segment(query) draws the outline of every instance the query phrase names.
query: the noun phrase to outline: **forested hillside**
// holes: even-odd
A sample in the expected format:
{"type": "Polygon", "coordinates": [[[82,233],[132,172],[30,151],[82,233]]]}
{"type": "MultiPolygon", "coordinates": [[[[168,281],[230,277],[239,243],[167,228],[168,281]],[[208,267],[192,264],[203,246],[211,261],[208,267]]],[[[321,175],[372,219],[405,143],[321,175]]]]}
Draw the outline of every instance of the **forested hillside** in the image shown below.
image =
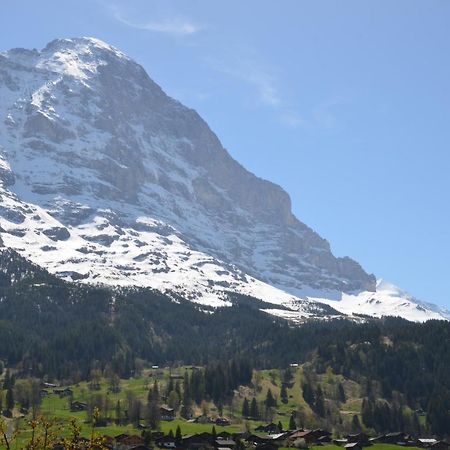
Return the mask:
{"type": "MultiPolygon", "coordinates": [[[[251,368],[285,368],[291,363],[306,363],[310,374],[332,373],[356,382],[366,389],[363,410],[366,420],[375,422],[385,404],[376,399],[427,411],[437,430],[450,428],[450,323],[443,321],[432,321],[422,324],[392,318],[357,324],[343,319],[330,322],[314,321],[296,327],[259,311],[261,304],[241,296],[231,296],[234,306],[216,310],[198,306],[177,296],[144,289],[109,289],[65,282],[36,267],[12,251],[4,249],[0,254],[0,358],[5,366],[16,369],[15,375],[64,380],[88,379],[93,367],[103,369],[107,364],[119,376],[125,378],[133,374],[136,364],[194,364],[203,365],[235,358],[246,361],[251,368]]],[[[317,387],[313,379],[312,384],[317,399],[317,387]]]]}

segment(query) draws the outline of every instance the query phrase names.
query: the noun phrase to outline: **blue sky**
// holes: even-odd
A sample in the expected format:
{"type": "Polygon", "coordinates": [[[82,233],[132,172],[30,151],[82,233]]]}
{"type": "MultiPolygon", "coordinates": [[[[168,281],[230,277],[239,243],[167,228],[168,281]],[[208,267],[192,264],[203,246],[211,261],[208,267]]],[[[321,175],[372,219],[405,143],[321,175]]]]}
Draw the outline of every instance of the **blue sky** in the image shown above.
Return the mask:
{"type": "Polygon", "coordinates": [[[280,184],[290,193],[296,215],[330,241],[335,254],[351,256],[360,262],[366,270],[397,284],[422,299],[450,307],[449,279],[450,275],[450,0],[356,0],[352,1],[296,0],[159,1],[43,0],[36,2],[21,0],[0,0],[0,51],[14,47],[41,48],[56,37],[95,36],[116,46],[141,63],[152,77],[166,92],[199,112],[217,134],[230,153],[253,173],[280,184]]]}

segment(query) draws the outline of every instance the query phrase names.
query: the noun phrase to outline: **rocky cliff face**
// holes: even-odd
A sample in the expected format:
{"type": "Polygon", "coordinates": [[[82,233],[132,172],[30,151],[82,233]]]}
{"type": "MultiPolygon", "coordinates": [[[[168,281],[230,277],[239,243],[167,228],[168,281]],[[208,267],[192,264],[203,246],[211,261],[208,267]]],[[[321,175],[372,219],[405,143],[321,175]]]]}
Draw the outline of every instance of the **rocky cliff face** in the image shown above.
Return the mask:
{"type": "Polygon", "coordinates": [[[54,40],[41,51],[16,49],[0,54],[0,223],[4,244],[61,276],[93,282],[145,285],[182,292],[196,301],[226,305],[225,291],[234,290],[296,309],[322,308],[305,297],[305,292],[355,293],[376,290],[376,280],[351,259],[333,257],[328,242],[292,215],[289,195],[279,187],[248,172],[227,153],[216,136],[197,113],[169,97],[148,76],[142,67],[111,46],[92,38],[54,40]]]}

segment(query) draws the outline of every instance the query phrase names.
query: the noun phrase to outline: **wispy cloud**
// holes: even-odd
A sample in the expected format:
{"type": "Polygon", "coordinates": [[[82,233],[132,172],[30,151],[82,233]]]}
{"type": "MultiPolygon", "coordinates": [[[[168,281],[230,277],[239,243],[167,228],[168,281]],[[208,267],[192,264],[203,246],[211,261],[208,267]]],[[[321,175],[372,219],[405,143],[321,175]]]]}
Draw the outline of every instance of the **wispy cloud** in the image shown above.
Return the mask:
{"type": "Polygon", "coordinates": [[[161,33],[171,35],[191,35],[200,31],[201,27],[189,20],[181,17],[165,18],[155,20],[136,22],[127,18],[120,8],[114,5],[111,9],[114,18],[123,24],[133,28],[144,30],[151,32],[161,33]]]}
{"type": "Polygon", "coordinates": [[[251,87],[253,92],[253,102],[260,106],[271,108],[276,114],[280,123],[291,128],[297,128],[305,125],[305,121],[299,113],[293,110],[285,99],[279,86],[279,82],[276,71],[273,67],[262,64],[254,54],[243,54],[236,48],[233,55],[223,56],[222,59],[207,59],[208,65],[213,69],[224,74],[232,77],[245,83],[251,87]]]}

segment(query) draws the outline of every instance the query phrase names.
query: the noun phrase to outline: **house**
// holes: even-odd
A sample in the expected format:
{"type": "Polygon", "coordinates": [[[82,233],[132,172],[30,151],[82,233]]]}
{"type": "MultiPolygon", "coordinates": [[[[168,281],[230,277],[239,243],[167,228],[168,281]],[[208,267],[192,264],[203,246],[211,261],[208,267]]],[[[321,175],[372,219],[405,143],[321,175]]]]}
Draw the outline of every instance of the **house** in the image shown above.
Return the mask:
{"type": "Polygon", "coordinates": [[[270,424],[262,425],[261,425],[255,428],[256,433],[257,432],[274,433],[278,433],[279,431],[278,425],[274,423],[268,423],[270,424]]]}
{"type": "Polygon", "coordinates": [[[343,447],[347,450],[362,450],[362,445],[360,443],[356,442],[351,442],[353,443],[348,443],[343,447]]]}
{"type": "Polygon", "coordinates": [[[215,420],[215,424],[219,426],[228,426],[230,425],[230,421],[227,419],[223,417],[219,417],[215,420]]]}
{"type": "Polygon", "coordinates": [[[166,421],[171,421],[175,419],[175,412],[173,408],[170,408],[166,406],[161,406],[160,408],[160,412],[161,420],[166,421]]]}
{"type": "Polygon", "coordinates": [[[184,376],[178,373],[171,373],[169,376],[171,380],[183,380],[184,378],[184,376]]]}
{"type": "Polygon", "coordinates": [[[167,435],[155,439],[155,444],[159,447],[168,449],[177,447],[176,446],[176,442],[174,437],[171,437],[167,435]]]}
{"type": "Polygon", "coordinates": [[[437,443],[438,442],[436,439],[430,438],[419,438],[417,441],[417,446],[423,448],[431,448],[433,444],[437,443]]]}
{"type": "Polygon", "coordinates": [[[361,432],[362,433],[351,434],[347,435],[346,438],[348,442],[348,444],[356,443],[360,444],[361,447],[370,445],[369,438],[370,437],[366,434],[361,432]]]}
{"type": "Polygon", "coordinates": [[[214,446],[217,448],[225,448],[234,449],[236,446],[236,444],[234,440],[230,439],[216,439],[214,442],[214,446]]]}
{"type": "Polygon", "coordinates": [[[182,446],[191,450],[204,449],[209,449],[214,450],[213,442],[214,444],[214,437],[208,432],[198,434],[188,435],[182,438],[182,446]]]}
{"type": "Polygon", "coordinates": [[[72,401],[70,405],[70,408],[71,412],[76,412],[83,411],[87,410],[87,403],[78,401],[72,401]]]}
{"type": "Polygon", "coordinates": [[[226,431],[222,431],[216,435],[216,438],[219,439],[229,439],[235,436],[226,431]]]}
{"type": "Polygon", "coordinates": [[[321,429],[317,429],[313,430],[299,430],[289,433],[288,440],[292,443],[300,439],[304,440],[306,444],[314,444],[327,442],[331,442],[331,433],[325,430],[321,429]]]}
{"type": "Polygon", "coordinates": [[[61,398],[64,397],[68,397],[73,396],[73,392],[72,389],[68,388],[64,388],[66,389],[53,389],[53,393],[60,396],[61,398]]]}
{"type": "Polygon", "coordinates": [[[120,443],[119,444],[118,448],[120,449],[124,449],[128,450],[135,447],[142,446],[144,445],[144,440],[141,436],[135,435],[127,435],[120,439],[118,442],[116,437],[116,442],[120,443]]]}
{"type": "Polygon", "coordinates": [[[403,432],[392,432],[368,440],[372,443],[383,443],[390,444],[405,445],[408,443],[412,443],[412,437],[403,432]]]}
{"type": "Polygon", "coordinates": [[[265,444],[266,442],[264,438],[260,436],[253,434],[249,434],[245,439],[246,442],[252,445],[257,446],[265,444]]]}
{"type": "Polygon", "coordinates": [[[195,423],[201,423],[203,424],[208,423],[212,423],[214,422],[213,419],[205,414],[203,414],[193,419],[194,424],[195,423]]]}

